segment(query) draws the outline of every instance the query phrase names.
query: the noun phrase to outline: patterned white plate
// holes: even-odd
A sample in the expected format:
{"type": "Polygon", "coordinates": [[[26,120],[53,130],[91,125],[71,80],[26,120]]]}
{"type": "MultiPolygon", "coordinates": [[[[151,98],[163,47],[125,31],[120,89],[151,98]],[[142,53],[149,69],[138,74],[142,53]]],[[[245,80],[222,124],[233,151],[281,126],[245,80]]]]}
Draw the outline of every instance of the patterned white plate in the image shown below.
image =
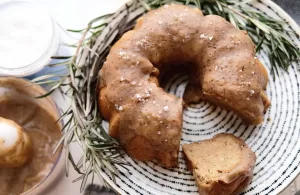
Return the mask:
{"type": "MultiPolygon", "coordinates": [[[[253,181],[243,194],[277,194],[290,184],[300,171],[300,120],[299,116],[300,108],[300,73],[297,68],[297,64],[295,62],[288,70],[288,72],[281,71],[279,76],[275,80],[271,79],[267,89],[267,93],[271,100],[272,105],[265,115],[265,120],[261,125],[255,126],[245,126],[239,118],[231,112],[223,110],[218,107],[205,102],[190,106],[184,111],[183,122],[183,133],[181,144],[197,141],[210,138],[214,135],[223,132],[227,132],[232,133],[245,140],[248,145],[254,150],[257,156],[257,160],[254,172],[253,181]]],[[[108,178],[110,184],[121,194],[153,194],[157,195],[164,194],[172,194],[176,195],[191,194],[198,194],[197,188],[191,173],[187,169],[182,153],[180,151],[179,168],[171,170],[165,169],[154,163],[150,162],[143,163],[126,156],[125,159],[129,163],[128,170],[121,170],[114,183],[107,172],[104,176],[108,178]]],[[[279,7],[270,0],[262,0],[262,1],[247,5],[274,18],[284,20],[288,22],[286,28],[288,37],[295,43],[300,45],[299,36],[300,30],[296,23],[279,7]]],[[[139,3],[128,3],[119,10],[112,20],[112,24],[124,18],[124,15],[129,9],[132,13],[128,19],[133,21],[146,11],[139,3]]],[[[182,96],[188,78],[179,74],[169,79],[169,83],[166,87],[166,90],[171,93],[182,96]]],[[[267,56],[263,54],[257,57],[270,69],[270,65],[267,56]]],[[[109,126],[105,123],[106,128],[109,126]]]]}

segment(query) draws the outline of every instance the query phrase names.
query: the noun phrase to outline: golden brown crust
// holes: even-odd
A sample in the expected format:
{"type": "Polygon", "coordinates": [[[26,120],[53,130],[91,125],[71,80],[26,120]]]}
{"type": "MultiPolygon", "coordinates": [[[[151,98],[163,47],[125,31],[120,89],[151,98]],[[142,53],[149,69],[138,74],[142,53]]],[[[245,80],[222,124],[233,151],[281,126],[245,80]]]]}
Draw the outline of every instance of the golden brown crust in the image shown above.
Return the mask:
{"type": "Polygon", "coordinates": [[[183,146],[184,153],[188,168],[193,174],[196,179],[196,182],[199,190],[199,194],[203,195],[225,195],[236,194],[240,192],[248,185],[252,178],[253,174],[253,170],[256,159],[255,153],[250,150],[244,141],[230,134],[221,133],[209,140],[205,140],[198,143],[187,144],[183,146]],[[225,158],[229,156],[233,158],[225,158]]]}
{"type": "Polygon", "coordinates": [[[187,64],[183,68],[190,72],[189,84],[185,91],[184,99],[187,103],[205,100],[234,111],[248,123],[257,124],[263,120],[263,113],[269,100],[262,94],[267,82],[267,76],[254,57],[255,53],[255,46],[246,32],[235,29],[233,25],[218,16],[204,16],[199,9],[189,7],[181,5],[169,5],[150,12],[138,20],[134,30],[128,31],[112,48],[100,72],[100,91],[99,104],[102,115],[111,122],[110,135],[118,139],[124,148],[133,156],[141,160],[157,160],[166,167],[175,166],[177,162],[177,156],[181,136],[183,100],[165,92],[159,86],[159,75],[164,75],[165,71],[173,68],[172,64],[176,65],[187,64]],[[139,143],[143,140],[149,144],[135,151],[131,142],[139,143]],[[160,150],[170,154],[166,160],[162,160],[160,150]],[[138,153],[147,153],[151,147],[151,154],[135,154],[138,153]]]}

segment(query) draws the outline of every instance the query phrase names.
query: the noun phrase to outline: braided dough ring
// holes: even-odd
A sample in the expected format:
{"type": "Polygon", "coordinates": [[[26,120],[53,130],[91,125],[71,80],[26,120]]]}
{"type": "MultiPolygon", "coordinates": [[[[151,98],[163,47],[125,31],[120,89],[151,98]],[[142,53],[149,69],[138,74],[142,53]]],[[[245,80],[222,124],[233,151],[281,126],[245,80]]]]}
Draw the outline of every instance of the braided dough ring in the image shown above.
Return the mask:
{"type": "Polygon", "coordinates": [[[169,5],[150,12],[143,17],[139,19],[134,29],[125,33],[122,37],[112,48],[100,73],[100,86],[99,105],[101,113],[110,123],[109,134],[120,142],[129,155],[139,160],[156,160],[165,167],[173,167],[177,165],[182,126],[182,120],[183,100],[187,103],[204,100],[233,111],[241,117],[247,124],[258,124],[262,122],[264,111],[269,107],[270,103],[264,92],[268,81],[267,73],[264,67],[255,57],[255,45],[245,31],[239,30],[221,17],[213,15],[203,16],[202,12],[198,9],[180,5],[169,5]],[[184,98],[179,98],[165,92],[159,85],[158,75],[162,75],[172,68],[175,69],[173,65],[179,65],[189,71],[189,83],[185,91],[184,98]]]}

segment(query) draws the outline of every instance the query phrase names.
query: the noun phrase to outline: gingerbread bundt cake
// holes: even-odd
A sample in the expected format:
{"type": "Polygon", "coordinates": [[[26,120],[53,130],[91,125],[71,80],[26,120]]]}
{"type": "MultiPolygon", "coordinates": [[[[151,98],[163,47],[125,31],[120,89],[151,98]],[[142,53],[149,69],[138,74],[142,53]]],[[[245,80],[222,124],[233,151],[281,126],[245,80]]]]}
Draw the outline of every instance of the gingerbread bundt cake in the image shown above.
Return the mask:
{"type": "Polygon", "coordinates": [[[112,48],[100,72],[99,99],[99,105],[101,113],[110,123],[109,134],[120,142],[129,155],[139,160],[156,160],[165,167],[173,167],[177,165],[182,126],[182,120],[183,100],[173,95],[166,93],[159,85],[158,75],[162,75],[174,65],[181,65],[189,71],[190,79],[183,98],[186,103],[204,100],[233,111],[249,124],[259,124],[263,119],[263,113],[269,105],[269,101],[264,92],[268,79],[266,71],[255,57],[255,46],[245,31],[240,31],[221,17],[213,15],[203,16],[202,12],[198,9],[181,5],[168,5],[152,11],[139,19],[134,29],[125,33],[122,37],[112,48]]]}

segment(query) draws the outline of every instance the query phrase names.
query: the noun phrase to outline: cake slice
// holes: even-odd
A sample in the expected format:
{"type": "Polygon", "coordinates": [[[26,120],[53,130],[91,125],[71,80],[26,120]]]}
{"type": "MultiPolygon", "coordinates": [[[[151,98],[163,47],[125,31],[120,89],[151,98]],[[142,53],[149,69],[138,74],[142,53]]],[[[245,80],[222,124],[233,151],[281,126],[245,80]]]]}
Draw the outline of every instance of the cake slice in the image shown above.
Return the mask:
{"type": "Polygon", "coordinates": [[[255,165],[256,157],[255,153],[246,145],[244,141],[231,134],[222,133],[215,136],[211,139],[189,144],[183,145],[183,149],[186,159],[188,167],[195,177],[198,188],[201,195],[224,195],[237,194],[243,190],[248,185],[252,178],[254,165],[255,165]]]}

